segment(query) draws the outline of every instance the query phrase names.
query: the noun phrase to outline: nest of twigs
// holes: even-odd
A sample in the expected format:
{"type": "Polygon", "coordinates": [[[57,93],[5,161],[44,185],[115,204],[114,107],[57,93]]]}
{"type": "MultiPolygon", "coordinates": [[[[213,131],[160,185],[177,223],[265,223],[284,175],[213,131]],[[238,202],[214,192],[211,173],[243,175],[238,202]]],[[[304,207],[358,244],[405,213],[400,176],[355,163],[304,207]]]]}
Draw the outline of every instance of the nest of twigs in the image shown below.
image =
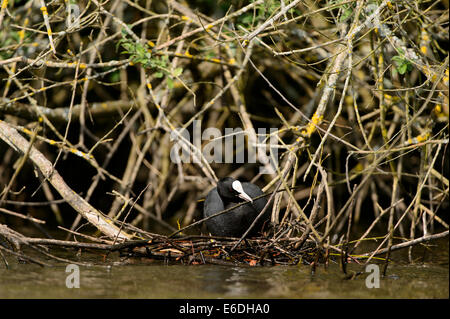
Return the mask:
{"type": "Polygon", "coordinates": [[[147,258],[153,260],[162,260],[168,263],[195,264],[211,264],[228,265],[237,264],[254,266],[295,265],[299,263],[305,263],[310,264],[321,255],[321,251],[314,243],[309,241],[305,242],[300,238],[286,238],[276,241],[263,237],[240,240],[236,238],[215,237],[203,236],[188,236],[177,238],[170,238],[166,236],[159,236],[149,240],[131,241],[117,245],[116,249],[120,251],[121,255],[126,258],[133,257],[138,257],[147,258]]]}
{"type": "MultiPolygon", "coordinates": [[[[284,237],[275,239],[265,234],[267,236],[248,238],[239,238],[196,235],[183,235],[175,237],[149,233],[145,233],[146,239],[124,241],[120,242],[91,238],[94,242],[69,241],[53,239],[35,238],[27,237],[11,229],[4,225],[0,225],[0,256],[3,256],[2,251],[14,256],[21,262],[28,262],[37,264],[41,266],[52,266],[47,260],[92,266],[92,263],[78,260],[71,260],[63,258],[51,251],[50,247],[70,249],[75,249],[80,252],[106,252],[107,254],[100,253],[103,257],[112,252],[118,252],[122,262],[129,262],[133,263],[138,259],[146,262],[161,261],[168,264],[196,265],[201,264],[236,265],[265,266],[309,264],[316,264],[324,262],[325,251],[314,240],[307,238],[308,232],[299,237],[284,237]],[[38,253],[30,253],[31,250],[38,253]],[[42,255],[46,259],[40,259],[42,255]]],[[[7,259],[3,258],[4,263],[8,267],[7,259]]]]}

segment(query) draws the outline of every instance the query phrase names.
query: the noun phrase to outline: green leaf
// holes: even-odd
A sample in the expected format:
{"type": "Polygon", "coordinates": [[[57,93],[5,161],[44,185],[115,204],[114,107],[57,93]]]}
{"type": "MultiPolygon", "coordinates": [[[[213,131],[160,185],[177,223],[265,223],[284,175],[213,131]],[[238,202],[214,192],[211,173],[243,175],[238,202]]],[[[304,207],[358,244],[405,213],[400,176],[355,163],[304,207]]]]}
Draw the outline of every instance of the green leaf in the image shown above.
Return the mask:
{"type": "Polygon", "coordinates": [[[133,49],[133,45],[127,42],[124,42],[120,45],[122,45],[122,47],[128,51],[131,51],[133,49]]]}
{"type": "Polygon", "coordinates": [[[113,72],[110,76],[110,80],[112,83],[117,82],[120,80],[120,74],[117,70],[116,72],[113,72]]]}
{"type": "Polygon", "coordinates": [[[395,63],[398,66],[402,64],[404,59],[400,56],[397,55],[397,56],[392,57],[392,59],[395,63]]]}
{"type": "Polygon", "coordinates": [[[407,71],[411,71],[413,68],[412,64],[408,61],[407,66],[407,71]]]}
{"type": "Polygon", "coordinates": [[[342,14],[340,18],[340,22],[343,22],[347,20],[352,16],[353,12],[352,8],[346,8],[342,14]]]}
{"type": "Polygon", "coordinates": [[[392,74],[393,76],[397,75],[398,72],[396,68],[394,67],[392,70],[392,74]]]}
{"type": "Polygon", "coordinates": [[[406,57],[398,55],[391,58],[394,64],[395,68],[399,74],[404,74],[408,71],[411,71],[412,69],[412,64],[406,57]]]}
{"type": "Polygon", "coordinates": [[[407,66],[409,65],[405,64],[401,64],[398,68],[398,73],[403,75],[404,74],[405,74],[407,70],[407,66]]]}
{"type": "Polygon", "coordinates": [[[155,78],[162,78],[163,77],[163,73],[161,72],[157,72],[155,73],[154,74],[155,78]]]}
{"type": "Polygon", "coordinates": [[[136,48],[136,53],[140,56],[145,56],[146,52],[145,48],[141,45],[137,45],[136,48]]]}
{"type": "Polygon", "coordinates": [[[117,52],[120,46],[123,41],[123,39],[120,39],[116,44],[116,50],[117,52]]]}
{"type": "Polygon", "coordinates": [[[246,14],[246,16],[245,14],[241,20],[241,23],[244,24],[251,24],[253,19],[253,15],[249,14],[246,14]]]}
{"type": "Polygon", "coordinates": [[[172,75],[173,77],[177,77],[181,75],[183,71],[183,68],[179,67],[180,68],[175,68],[177,69],[173,70],[172,75]]]}
{"type": "Polygon", "coordinates": [[[21,42],[20,41],[19,33],[17,32],[11,32],[10,34],[12,38],[13,39],[17,42],[21,42]]]}
{"type": "Polygon", "coordinates": [[[294,16],[294,15],[298,16],[302,15],[302,11],[296,8],[291,8],[289,11],[290,14],[294,16]]]}
{"type": "Polygon", "coordinates": [[[166,79],[168,87],[170,88],[168,89],[173,89],[174,85],[174,84],[173,80],[169,77],[166,78],[166,79]]]}

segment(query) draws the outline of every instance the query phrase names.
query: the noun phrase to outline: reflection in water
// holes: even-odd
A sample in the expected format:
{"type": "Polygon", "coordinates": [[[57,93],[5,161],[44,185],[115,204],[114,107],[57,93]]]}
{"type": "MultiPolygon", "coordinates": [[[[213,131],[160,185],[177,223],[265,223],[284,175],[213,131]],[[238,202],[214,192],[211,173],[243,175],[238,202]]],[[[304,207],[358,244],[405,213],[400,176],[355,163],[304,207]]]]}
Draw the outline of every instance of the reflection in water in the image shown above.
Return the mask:
{"type": "Polygon", "coordinates": [[[285,283],[295,278],[298,285],[303,285],[303,277],[308,278],[308,271],[307,267],[301,270],[297,267],[270,267],[266,268],[260,267],[256,268],[248,267],[207,266],[206,266],[200,266],[203,274],[202,281],[204,287],[204,291],[213,294],[220,294],[224,297],[233,298],[244,296],[253,296],[256,298],[262,294],[267,298],[273,298],[289,296],[289,288],[285,283]]]}
{"type": "Polygon", "coordinates": [[[224,294],[227,292],[227,288],[222,284],[227,281],[233,274],[232,268],[226,268],[224,269],[220,266],[217,267],[205,267],[203,273],[203,277],[202,281],[205,282],[204,288],[205,292],[224,294]]]}
{"type": "MultiPolygon", "coordinates": [[[[225,280],[227,290],[226,295],[236,296],[237,295],[248,295],[248,283],[249,279],[246,278],[245,273],[245,269],[243,268],[237,267],[233,267],[232,269],[231,267],[232,272],[230,277],[225,280]]],[[[259,284],[261,284],[265,281],[261,281],[261,283],[259,284]]]]}
{"type": "Polygon", "coordinates": [[[252,290],[258,289],[269,290],[273,288],[269,279],[264,276],[257,278],[253,278],[252,273],[252,269],[248,267],[238,267],[216,266],[196,266],[197,270],[203,274],[200,279],[204,292],[215,294],[220,294],[226,297],[234,297],[252,294],[252,290]]]}

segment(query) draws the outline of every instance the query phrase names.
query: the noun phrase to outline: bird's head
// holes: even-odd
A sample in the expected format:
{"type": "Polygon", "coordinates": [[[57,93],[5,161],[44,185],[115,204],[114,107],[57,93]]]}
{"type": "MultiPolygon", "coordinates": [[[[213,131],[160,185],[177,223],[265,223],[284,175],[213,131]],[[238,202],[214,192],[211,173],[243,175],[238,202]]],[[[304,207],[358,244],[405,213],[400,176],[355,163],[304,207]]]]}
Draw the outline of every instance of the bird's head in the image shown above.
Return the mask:
{"type": "Polygon", "coordinates": [[[240,181],[230,177],[227,177],[220,180],[219,181],[217,185],[217,189],[220,196],[231,200],[239,198],[249,202],[253,202],[252,198],[244,191],[242,184],[240,181]]]}

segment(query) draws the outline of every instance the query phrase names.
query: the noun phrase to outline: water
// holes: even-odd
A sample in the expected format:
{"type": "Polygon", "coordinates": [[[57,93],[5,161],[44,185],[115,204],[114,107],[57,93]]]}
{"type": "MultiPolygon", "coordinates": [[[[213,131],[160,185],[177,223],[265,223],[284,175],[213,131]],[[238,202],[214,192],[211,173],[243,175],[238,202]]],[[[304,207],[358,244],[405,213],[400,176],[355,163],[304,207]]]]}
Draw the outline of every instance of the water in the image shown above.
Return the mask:
{"type": "MultiPolygon", "coordinates": [[[[205,265],[166,265],[160,262],[146,263],[139,261],[132,264],[116,265],[118,257],[111,254],[106,261],[111,267],[94,266],[90,267],[80,266],[80,289],[66,287],[66,265],[60,264],[55,267],[41,267],[37,265],[19,263],[14,257],[8,256],[9,270],[0,262],[0,298],[449,298],[448,242],[444,240],[437,253],[429,254],[426,262],[404,263],[405,251],[393,255],[394,262],[389,266],[388,277],[380,279],[380,288],[366,288],[366,279],[369,273],[364,273],[352,280],[345,280],[342,272],[337,264],[332,264],[326,269],[322,266],[318,267],[315,274],[311,274],[311,267],[303,265],[289,266],[253,267],[205,265]]],[[[100,263],[104,257],[100,254],[83,254],[80,260],[100,263]]],[[[348,264],[349,271],[364,271],[364,265],[348,264]]]]}

